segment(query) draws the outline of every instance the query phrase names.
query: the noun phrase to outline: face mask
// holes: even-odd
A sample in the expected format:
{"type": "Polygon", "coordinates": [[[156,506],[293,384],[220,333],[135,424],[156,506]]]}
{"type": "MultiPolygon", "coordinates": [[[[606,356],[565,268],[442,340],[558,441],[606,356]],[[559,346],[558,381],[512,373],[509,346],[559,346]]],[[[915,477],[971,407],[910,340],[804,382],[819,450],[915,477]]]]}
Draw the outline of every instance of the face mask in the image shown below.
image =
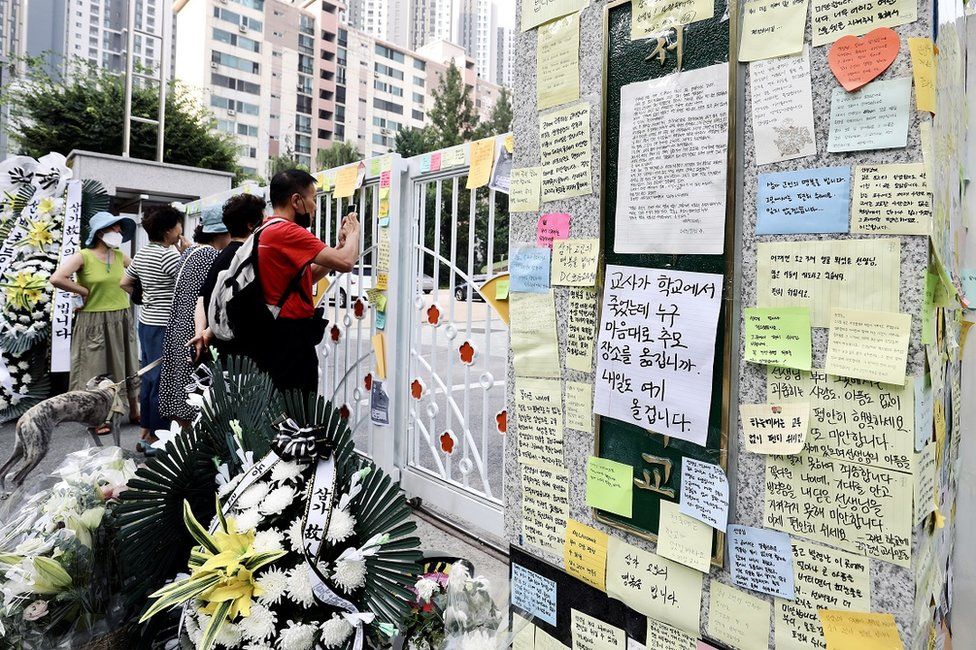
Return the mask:
{"type": "Polygon", "coordinates": [[[307,211],[307,206],[306,205],[303,197],[300,197],[303,209],[306,210],[305,212],[295,212],[295,223],[303,228],[309,228],[311,224],[311,213],[307,211]]]}
{"type": "Polygon", "coordinates": [[[101,235],[101,240],[108,246],[113,249],[118,248],[123,244],[123,235],[118,232],[110,231],[101,235]]]}

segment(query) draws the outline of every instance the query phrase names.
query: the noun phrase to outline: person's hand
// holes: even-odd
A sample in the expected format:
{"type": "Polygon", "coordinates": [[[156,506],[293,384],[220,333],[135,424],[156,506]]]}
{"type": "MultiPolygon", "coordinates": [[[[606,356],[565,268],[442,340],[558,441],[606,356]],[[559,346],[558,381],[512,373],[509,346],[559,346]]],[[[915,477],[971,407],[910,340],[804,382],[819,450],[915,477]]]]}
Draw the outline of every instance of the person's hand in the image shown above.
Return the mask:
{"type": "Polygon", "coordinates": [[[340,246],[343,245],[350,235],[355,235],[354,239],[358,242],[358,234],[360,226],[358,219],[358,215],[354,212],[347,214],[343,220],[339,235],[340,246]]]}
{"type": "Polygon", "coordinates": [[[194,349],[195,353],[194,361],[199,362],[202,358],[204,352],[208,349],[214,338],[213,334],[210,328],[206,328],[203,332],[197,332],[195,336],[187,343],[187,347],[194,349]]]}
{"type": "Polygon", "coordinates": [[[182,234],[176,244],[177,250],[182,253],[191,246],[191,242],[182,234]]]}

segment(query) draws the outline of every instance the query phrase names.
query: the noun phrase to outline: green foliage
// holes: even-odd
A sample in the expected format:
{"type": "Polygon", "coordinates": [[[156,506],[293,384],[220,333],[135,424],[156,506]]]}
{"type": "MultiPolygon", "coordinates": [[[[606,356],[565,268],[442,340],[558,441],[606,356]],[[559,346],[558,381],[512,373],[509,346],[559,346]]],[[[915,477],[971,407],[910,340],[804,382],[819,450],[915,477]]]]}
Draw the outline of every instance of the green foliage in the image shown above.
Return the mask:
{"type": "MultiPolygon", "coordinates": [[[[36,157],[55,151],[67,154],[74,149],[121,155],[123,146],[124,82],[122,77],[88,64],[75,64],[66,80],[52,74],[39,57],[25,60],[24,83],[9,85],[0,99],[11,107],[10,134],[20,153],[36,157]]],[[[164,162],[224,171],[238,172],[236,145],[232,137],[216,131],[213,116],[181,85],[173,82],[167,91],[164,148],[164,162]]],[[[157,127],[150,124],[132,123],[130,156],[141,159],[155,159],[157,127]]],[[[154,87],[148,86],[133,89],[133,115],[153,118],[157,117],[158,97],[154,87]]]]}
{"type": "Polygon", "coordinates": [[[397,131],[395,138],[395,152],[406,158],[411,157],[425,153],[432,150],[431,142],[434,137],[431,127],[418,128],[412,127],[407,128],[402,128],[397,131]]]}
{"type": "Polygon", "coordinates": [[[478,117],[475,111],[470,90],[464,82],[460,71],[452,61],[444,75],[442,75],[438,87],[433,90],[434,106],[429,112],[431,136],[430,150],[434,150],[457,145],[472,139],[478,122],[478,117]]]}
{"type": "Polygon", "coordinates": [[[275,156],[270,157],[267,164],[267,175],[268,179],[273,178],[277,173],[291,169],[300,169],[306,171],[310,171],[305,164],[300,163],[291,145],[290,141],[286,139],[285,144],[285,150],[281,153],[275,156]]]}
{"type": "Polygon", "coordinates": [[[362,157],[354,145],[348,142],[333,142],[330,148],[326,149],[318,149],[316,156],[316,166],[317,170],[324,170],[331,169],[361,160],[362,157]]]}
{"type": "Polygon", "coordinates": [[[497,101],[493,107],[490,116],[488,120],[480,123],[477,128],[477,138],[482,138],[509,132],[511,129],[513,114],[510,95],[507,88],[502,87],[497,101]]]}

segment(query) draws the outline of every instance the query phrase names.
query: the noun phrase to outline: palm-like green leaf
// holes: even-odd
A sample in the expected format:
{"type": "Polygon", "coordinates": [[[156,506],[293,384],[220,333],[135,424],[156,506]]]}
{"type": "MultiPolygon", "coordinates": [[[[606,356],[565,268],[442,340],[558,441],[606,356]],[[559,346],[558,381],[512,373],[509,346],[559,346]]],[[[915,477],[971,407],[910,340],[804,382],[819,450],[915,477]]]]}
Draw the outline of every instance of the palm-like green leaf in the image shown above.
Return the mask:
{"type": "Polygon", "coordinates": [[[82,183],[82,205],[81,218],[80,241],[83,245],[87,239],[90,229],[90,219],[96,212],[103,211],[108,211],[110,206],[110,197],[102,184],[94,179],[84,179],[82,183]]]}

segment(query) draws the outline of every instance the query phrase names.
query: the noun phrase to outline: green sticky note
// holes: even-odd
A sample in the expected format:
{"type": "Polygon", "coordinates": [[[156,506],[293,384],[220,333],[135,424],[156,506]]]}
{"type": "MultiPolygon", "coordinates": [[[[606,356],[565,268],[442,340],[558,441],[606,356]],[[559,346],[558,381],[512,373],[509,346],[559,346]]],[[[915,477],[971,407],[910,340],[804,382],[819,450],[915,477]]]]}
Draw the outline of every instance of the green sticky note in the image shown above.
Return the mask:
{"type": "Polygon", "coordinates": [[[379,176],[382,170],[382,158],[380,157],[369,159],[368,164],[368,172],[369,176],[379,176]]]}
{"type": "Polygon", "coordinates": [[[588,506],[630,518],[632,514],[633,488],[633,468],[629,465],[602,458],[590,456],[587,465],[586,502],[588,506]]]}
{"type": "Polygon", "coordinates": [[[385,312],[387,304],[387,296],[382,293],[376,298],[376,307],[377,311],[381,312],[385,312]]]}
{"type": "Polygon", "coordinates": [[[495,300],[507,300],[509,292],[510,286],[510,279],[506,279],[500,280],[496,283],[496,291],[495,300]]]}
{"type": "Polygon", "coordinates": [[[934,316],[936,290],[940,280],[938,274],[928,270],[926,274],[923,300],[921,308],[921,330],[922,344],[927,345],[935,345],[935,339],[934,316]]]}
{"type": "Polygon", "coordinates": [[[787,308],[745,308],[745,346],[746,360],[755,363],[811,371],[811,330],[809,309],[805,307],[789,307],[787,308]]]}

